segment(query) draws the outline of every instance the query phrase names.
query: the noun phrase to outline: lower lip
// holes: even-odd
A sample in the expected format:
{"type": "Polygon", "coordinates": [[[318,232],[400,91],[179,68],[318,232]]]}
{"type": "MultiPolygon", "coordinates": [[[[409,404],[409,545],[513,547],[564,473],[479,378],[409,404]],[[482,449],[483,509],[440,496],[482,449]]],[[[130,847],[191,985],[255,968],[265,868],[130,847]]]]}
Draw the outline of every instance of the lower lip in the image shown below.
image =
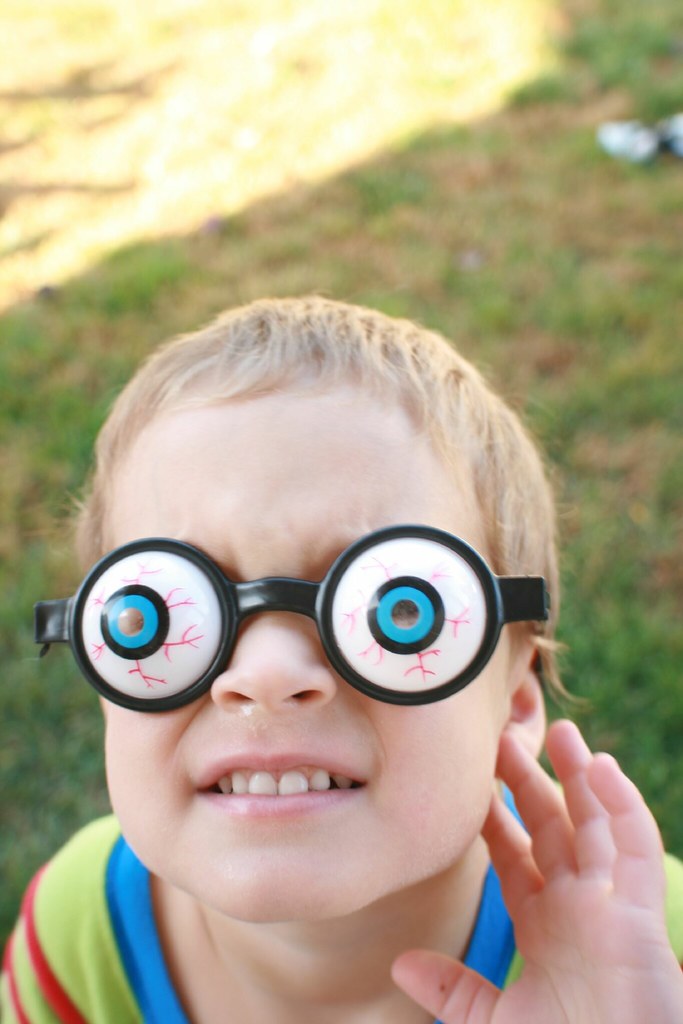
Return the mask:
{"type": "Polygon", "coordinates": [[[200,795],[218,812],[239,818],[258,819],[278,819],[299,817],[337,810],[341,810],[354,804],[365,790],[364,786],[351,789],[341,790],[312,791],[302,794],[283,796],[246,795],[225,794],[205,791],[200,795]]]}

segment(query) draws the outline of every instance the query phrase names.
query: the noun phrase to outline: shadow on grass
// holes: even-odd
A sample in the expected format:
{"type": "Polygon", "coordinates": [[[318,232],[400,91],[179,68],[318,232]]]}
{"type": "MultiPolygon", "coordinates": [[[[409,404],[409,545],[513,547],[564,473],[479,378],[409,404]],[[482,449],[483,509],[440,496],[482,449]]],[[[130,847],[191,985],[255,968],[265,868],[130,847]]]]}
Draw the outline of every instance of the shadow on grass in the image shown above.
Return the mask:
{"type": "Polygon", "coordinates": [[[591,699],[590,711],[579,716],[591,742],[615,751],[647,793],[672,848],[683,853],[680,665],[683,654],[677,606],[683,592],[676,524],[681,511],[681,352],[669,342],[678,326],[680,231],[665,211],[679,202],[680,170],[663,164],[649,171],[627,170],[604,159],[594,148],[591,110],[568,101],[568,91],[559,89],[540,107],[527,94],[524,103],[475,126],[434,130],[314,188],[297,188],[227,218],[219,211],[192,235],[131,244],[58,289],[46,287],[32,300],[7,311],[0,322],[0,471],[3,481],[0,547],[3,659],[0,838],[0,927],[9,928],[27,878],[69,833],[107,806],[101,763],[101,728],[96,700],[76,674],[66,650],[38,663],[31,638],[31,606],[35,600],[72,593],[79,576],[69,551],[68,511],[86,475],[93,441],[112,398],[141,359],[163,339],[206,322],[222,309],[261,296],[316,292],[408,316],[442,331],[479,365],[529,421],[548,451],[558,479],[566,583],[564,640],[571,646],[564,670],[569,688],[591,699]]]}
{"type": "MultiPolygon", "coordinates": [[[[116,110],[89,122],[89,126],[81,125],[82,130],[92,130],[106,122],[113,123],[126,117],[135,105],[149,98],[173,69],[172,64],[146,74],[119,80],[115,62],[102,62],[91,66],[77,68],[52,84],[33,89],[16,89],[0,90],[0,102],[3,106],[7,123],[11,121],[13,112],[24,107],[37,108],[44,112],[46,104],[57,104],[62,112],[68,108],[70,117],[78,116],[79,108],[85,107],[93,101],[115,99],[120,101],[116,110]]],[[[4,216],[11,205],[25,196],[67,193],[91,193],[106,196],[129,192],[135,188],[136,181],[125,180],[111,184],[94,185],[87,181],[31,181],[0,180],[0,216],[4,216]]],[[[0,156],[39,145],[47,132],[44,124],[20,138],[0,139],[0,156]]],[[[12,255],[20,249],[16,247],[11,249],[12,255]]]]}
{"type": "Polygon", "coordinates": [[[32,103],[43,100],[60,100],[72,103],[85,102],[98,98],[116,96],[128,97],[133,101],[146,98],[152,94],[161,78],[171,70],[170,66],[145,75],[140,75],[118,82],[112,74],[116,69],[116,62],[108,61],[84,67],[76,68],[60,80],[38,89],[20,89],[0,90],[0,102],[15,104],[32,103]]]}

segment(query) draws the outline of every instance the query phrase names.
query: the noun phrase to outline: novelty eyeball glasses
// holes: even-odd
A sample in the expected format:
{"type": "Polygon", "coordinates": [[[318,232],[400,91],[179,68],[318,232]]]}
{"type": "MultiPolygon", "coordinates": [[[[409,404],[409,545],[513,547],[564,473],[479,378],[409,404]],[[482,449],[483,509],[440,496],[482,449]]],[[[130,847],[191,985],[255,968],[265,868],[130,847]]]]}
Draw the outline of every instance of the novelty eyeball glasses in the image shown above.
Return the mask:
{"type": "Polygon", "coordinates": [[[479,674],[492,655],[504,623],[545,620],[548,615],[548,594],[541,576],[495,576],[480,555],[462,539],[432,527],[409,525],[383,528],[356,541],[337,558],[321,582],[275,577],[234,584],[205,553],[184,542],[154,538],[135,541],[110,552],[91,569],[73,598],[37,603],[35,610],[35,638],[45,652],[53,642],[68,642],[85,679],[105,698],[130,710],[163,711],[183,706],[202,695],[228,666],[241,624],[253,613],[288,610],[315,620],[322,645],[333,668],[347,682],[365,695],[391,704],[416,705],[438,701],[462,689],[479,674]]]}

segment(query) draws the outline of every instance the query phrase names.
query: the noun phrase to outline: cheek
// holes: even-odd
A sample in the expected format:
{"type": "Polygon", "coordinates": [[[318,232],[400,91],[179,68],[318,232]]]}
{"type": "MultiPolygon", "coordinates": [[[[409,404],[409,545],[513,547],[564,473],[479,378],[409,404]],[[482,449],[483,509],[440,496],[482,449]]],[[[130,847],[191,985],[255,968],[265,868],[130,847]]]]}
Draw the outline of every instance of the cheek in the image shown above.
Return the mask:
{"type": "Polygon", "coordinates": [[[419,708],[389,709],[399,712],[385,734],[392,739],[385,749],[387,758],[392,762],[391,776],[397,784],[393,796],[403,803],[403,821],[416,835],[436,837],[450,845],[468,844],[478,833],[487,811],[492,791],[502,717],[493,712],[487,687],[477,691],[476,684],[445,701],[419,708]]]}
{"type": "Polygon", "coordinates": [[[105,716],[105,762],[108,788],[112,806],[127,837],[142,828],[146,831],[157,807],[163,813],[169,812],[173,796],[177,790],[172,777],[173,753],[176,743],[175,732],[155,715],[147,715],[110,706],[105,716]]]}

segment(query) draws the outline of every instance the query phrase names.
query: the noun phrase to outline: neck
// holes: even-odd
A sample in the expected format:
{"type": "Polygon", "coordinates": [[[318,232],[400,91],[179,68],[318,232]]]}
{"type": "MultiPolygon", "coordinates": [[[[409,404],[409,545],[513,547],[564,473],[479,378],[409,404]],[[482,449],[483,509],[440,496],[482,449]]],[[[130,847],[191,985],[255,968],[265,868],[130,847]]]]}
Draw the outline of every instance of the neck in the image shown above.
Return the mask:
{"type": "Polygon", "coordinates": [[[258,924],[234,920],[200,904],[186,894],[155,878],[153,884],[156,916],[171,975],[191,1020],[203,1023],[224,1020],[225,1004],[244,1008],[235,1018],[249,1022],[273,1018],[283,1023],[313,1018],[322,1024],[391,1021],[397,1024],[418,1024],[431,1019],[399,993],[390,979],[390,966],[397,955],[409,948],[431,948],[462,958],[475,921],[488,860],[483,840],[478,839],[466,858],[443,873],[388,896],[348,916],[323,921],[258,924]],[[202,978],[197,977],[197,964],[202,964],[202,978]]]}

